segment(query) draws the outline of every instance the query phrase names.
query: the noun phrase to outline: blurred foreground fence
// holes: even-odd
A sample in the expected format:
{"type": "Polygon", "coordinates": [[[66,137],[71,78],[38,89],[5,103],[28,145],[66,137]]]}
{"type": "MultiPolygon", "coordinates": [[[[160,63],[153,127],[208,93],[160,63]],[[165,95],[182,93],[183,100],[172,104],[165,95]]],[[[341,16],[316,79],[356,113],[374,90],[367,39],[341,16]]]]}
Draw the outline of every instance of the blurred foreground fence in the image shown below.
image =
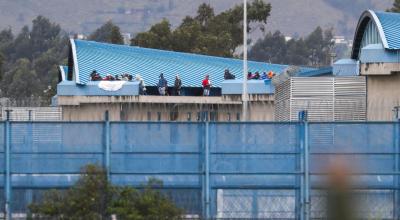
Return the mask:
{"type": "Polygon", "coordinates": [[[0,168],[4,171],[0,176],[0,212],[5,216],[12,212],[13,217],[23,217],[29,203],[40,200],[45,190],[52,188],[64,189],[72,185],[79,178],[80,168],[90,162],[104,165],[112,182],[119,185],[129,185],[139,187],[152,177],[162,180],[164,184],[163,191],[179,206],[185,209],[187,216],[209,218],[309,219],[321,219],[326,217],[326,200],[323,189],[324,168],[335,155],[352,162],[354,173],[354,184],[359,202],[357,212],[361,218],[384,219],[399,219],[400,195],[400,171],[399,122],[363,123],[310,123],[306,121],[290,123],[205,123],[97,122],[17,122],[5,121],[0,124],[0,168]]]}

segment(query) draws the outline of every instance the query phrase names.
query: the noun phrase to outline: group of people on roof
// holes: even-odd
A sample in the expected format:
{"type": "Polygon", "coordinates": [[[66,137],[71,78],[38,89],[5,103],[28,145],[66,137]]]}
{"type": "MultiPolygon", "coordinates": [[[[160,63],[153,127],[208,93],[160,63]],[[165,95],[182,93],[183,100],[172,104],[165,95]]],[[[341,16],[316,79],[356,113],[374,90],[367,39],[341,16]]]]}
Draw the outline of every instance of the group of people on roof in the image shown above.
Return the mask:
{"type": "Polygon", "coordinates": [[[248,72],[247,79],[250,80],[271,80],[276,74],[271,71],[267,74],[265,71],[261,76],[259,72],[255,72],[254,75],[252,72],[248,72]]]}
{"type": "Polygon", "coordinates": [[[124,74],[118,75],[118,74],[114,76],[110,74],[107,74],[106,77],[102,78],[100,74],[95,70],[94,69],[90,75],[91,82],[92,81],[121,81],[119,80],[126,81],[131,81],[133,80],[133,76],[129,74],[124,74]]]}
{"type": "MultiPolygon", "coordinates": [[[[169,95],[168,92],[168,81],[165,79],[164,74],[160,74],[159,79],[157,86],[159,94],[159,95],[164,96],[169,95]]],[[[203,96],[209,96],[210,94],[211,86],[211,82],[209,78],[209,75],[206,75],[202,82],[203,94],[203,96]]],[[[180,96],[181,94],[182,85],[182,81],[180,78],[179,73],[175,78],[174,87],[175,95],[180,96]]]]}
{"type": "MultiPolygon", "coordinates": [[[[169,95],[168,92],[168,82],[165,78],[163,73],[161,73],[159,77],[159,81],[157,85],[159,95],[164,96],[169,95]]],[[[175,78],[174,85],[174,87],[175,95],[180,96],[181,94],[182,85],[182,81],[178,73],[175,78]]]]}
{"type": "MultiPolygon", "coordinates": [[[[139,95],[146,95],[146,86],[143,78],[138,74],[137,74],[133,80],[133,75],[127,74],[117,75],[113,76],[110,74],[106,75],[103,79],[100,74],[94,69],[90,76],[91,81],[120,81],[118,80],[127,81],[139,81],[139,95]]],[[[161,73],[158,81],[157,86],[158,94],[162,96],[170,95],[168,92],[168,82],[163,73],[161,73]]],[[[272,79],[275,75],[271,70],[268,74],[265,72],[261,75],[257,71],[254,75],[250,72],[248,73],[247,78],[249,80],[268,80],[272,79]]],[[[208,73],[203,80],[201,84],[203,91],[203,96],[209,96],[211,90],[212,84],[208,73]]],[[[174,85],[174,89],[175,95],[180,96],[182,88],[182,81],[178,73],[175,78],[174,85]]],[[[226,69],[224,73],[224,80],[231,80],[236,78],[234,74],[230,73],[229,69],[226,69]]]]}

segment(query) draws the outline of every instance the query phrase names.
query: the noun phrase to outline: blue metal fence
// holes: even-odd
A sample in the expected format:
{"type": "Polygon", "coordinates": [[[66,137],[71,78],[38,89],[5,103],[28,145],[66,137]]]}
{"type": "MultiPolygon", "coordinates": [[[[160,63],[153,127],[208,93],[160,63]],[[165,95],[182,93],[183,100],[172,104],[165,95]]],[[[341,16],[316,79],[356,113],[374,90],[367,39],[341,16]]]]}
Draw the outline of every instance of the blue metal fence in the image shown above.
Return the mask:
{"type": "Polygon", "coordinates": [[[361,123],[312,123],[306,122],[280,123],[276,122],[248,123],[226,123],[108,122],[4,122],[0,123],[0,168],[4,171],[0,176],[0,212],[10,214],[26,213],[28,203],[39,200],[45,189],[55,188],[64,189],[72,185],[78,179],[81,166],[90,163],[101,164],[105,166],[112,182],[119,185],[141,186],[150,178],[154,177],[163,181],[164,185],[163,191],[190,215],[208,218],[310,219],[324,218],[326,213],[326,204],[324,192],[321,188],[325,176],[324,169],[332,156],[339,155],[354,164],[354,182],[360,205],[359,213],[362,218],[395,219],[399,218],[399,183],[400,166],[399,149],[400,139],[399,122],[361,123]]]}

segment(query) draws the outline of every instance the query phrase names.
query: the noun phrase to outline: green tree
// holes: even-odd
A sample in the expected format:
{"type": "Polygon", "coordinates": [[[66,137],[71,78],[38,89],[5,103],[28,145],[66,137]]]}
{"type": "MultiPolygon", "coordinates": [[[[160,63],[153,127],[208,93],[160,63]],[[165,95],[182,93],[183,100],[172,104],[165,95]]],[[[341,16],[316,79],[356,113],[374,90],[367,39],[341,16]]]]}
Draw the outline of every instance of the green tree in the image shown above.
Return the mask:
{"type": "Polygon", "coordinates": [[[14,38],[11,29],[6,29],[0,32],[0,53],[4,54],[3,63],[3,77],[0,84],[2,95],[13,99],[20,99],[36,97],[45,97],[49,102],[52,95],[54,95],[57,81],[57,65],[65,61],[67,56],[69,39],[65,32],[62,31],[59,25],[53,23],[48,19],[42,16],[38,16],[32,22],[32,29],[30,30],[28,26],[24,26],[19,34],[14,38]],[[29,85],[26,90],[33,93],[27,94],[23,89],[23,85],[29,85]],[[20,74],[21,70],[26,70],[24,74],[20,74]]]}
{"type": "Polygon", "coordinates": [[[53,190],[46,193],[43,200],[39,203],[34,203],[29,206],[29,209],[34,216],[39,219],[42,218],[71,219],[105,219],[108,217],[107,208],[108,203],[111,201],[112,193],[112,188],[107,179],[106,173],[101,167],[94,165],[88,165],[82,169],[82,176],[72,188],[64,192],[53,190]]]}
{"type": "Polygon", "coordinates": [[[250,59],[259,61],[264,62],[275,63],[280,64],[285,63],[287,54],[287,44],[284,36],[281,32],[277,31],[274,33],[268,33],[263,39],[259,39],[251,49],[249,55],[250,59]]]}
{"type": "Polygon", "coordinates": [[[88,165],[83,168],[81,177],[73,187],[64,192],[53,190],[46,192],[42,200],[29,206],[30,214],[30,218],[35,219],[41,219],[45,218],[52,219],[109,219],[111,215],[116,215],[118,219],[136,220],[155,219],[178,219],[182,213],[180,209],[176,208],[163,194],[153,189],[156,185],[160,187],[160,182],[155,182],[151,179],[142,192],[131,187],[120,187],[114,186],[108,181],[105,171],[102,167],[94,165],[88,165]]]}
{"type": "Polygon", "coordinates": [[[5,97],[9,97],[22,100],[38,94],[40,91],[39,86],[39,82],[36,73],[32,68],[31,62],[27,59],[23,58],[18,60],[17,61],[12,69],[4,75],[2,82],[2,89],[5,97]]]}
{"type": "Polygon", "coordinates": [[[3,70],[4,56],[1,52],[0,50],[0,81],[3,77],[3,70]]]}
{"type": "Polygon", "coordinates": [[[333,36],[332,29],[323,30],[319,27],[318,27],[304,39],[303,38],[297,39],[292,39],[288,41],[285,40],[285,36],[278,31],[274,33],[267,33],[264,38],[257,41],[251,49],[249,53],[249,58],[257,61],[277,63],[283,64],[300,65],[321,66],[330,65],[330,53],[333,52],[334,47],[332,40],[333,36]]]}
{"type": "Polygon", "coordinates": [[[150,179],[146,186],[144,187],[143,191],[136,190],[131,187],[123,187],[116,190],[116,199],[113,200],[110,206],[109,212],[115,214],[118,219],[136,220],[157,219],[176,219],[182,214],[182,210],[178,208],[165,197],[162,193],[158,191],[153,189],[154,188],[162,186],[162,182],[154,179],[150,179]]]}
{"type": "Polygon", "coordinates": [[[3,53],[3,55],[8,54],[9,54],[12,52],[13,46],[14,36],[12,32],[11,28],[7,28],[9,29],[5,29],[0,32],[0,53],[3,53]]]}
{"type": "Polygon", "coordinates": [[[120,31],[120,28],[111,21],[108,21],[100,27],[93,32],[88,38],[90,40],[101,42],[117,44],[124,44],[122,35],[120,31]]]}
{"type": "Polygon", "coordinates": [[[54,23],[51,23],[49,19],[39,15],[32,22],[32,28],[30,32],[30,39],[32,50],[32,56],[33,58],[40,55],[42,53],[54,47],[61,32],[61,29],[59,25],[54,23]]]}
{"type": "MultiPolygon", "coordinates": [[[[175,30],[171,30],[170,24],[166,19],[152,26],[149,31],[138,34],[132,41],[132,45],[152,48],[213,55],[219,56],[232,57],[236,48],[242,44],[243,40],[243,5],[238,5],[233,8],[216,15],[213,8],[207,4],[201,4],[198,9],[196,16],[192,17],[188,16],[184,18],[181,24],[175,30]]],[[[270,14],[271,5],[265,3],[261,0],[256,0],[248,5],[248,23],[260,23],[265,25],[270,14]]],[[[255,26],[264,30],[263,26],[255,26]]],[[[249,31],[253,30],[249,24],[249,31]]]]}
{"type": "Polygon", "coordinates": [[[171,26],[168,20],[164,19],[161,22],[156,24],[152,26],[148,32],[139,33],[135,38],[131,41],[133,45],[137,45],[143,47],[147,47],[151,48],[168,50],[172,49],[172,45],[171,26]]]}
{"type": "Polygon", "coordinates": [[[393,12],[400,13],[400,0],[394,0],[394,2],[392,8],[387,11],[393,12]]]}

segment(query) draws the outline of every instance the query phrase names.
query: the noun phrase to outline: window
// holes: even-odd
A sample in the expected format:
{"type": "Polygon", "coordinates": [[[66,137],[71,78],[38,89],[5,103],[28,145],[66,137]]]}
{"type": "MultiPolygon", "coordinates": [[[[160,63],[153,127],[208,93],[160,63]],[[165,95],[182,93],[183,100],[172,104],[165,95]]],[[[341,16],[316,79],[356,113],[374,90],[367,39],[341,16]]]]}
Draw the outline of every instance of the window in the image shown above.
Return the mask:
{"type": "Polygon", "coordinates": [[[216,112],[210,112],[210,121],[218,121],[218,113],[216,112]]]}
{"type": "Polygon", "coordinates": [[[151,112],[148,112],[147,115],[147,120],[149,121],[153,120],[151,118],[152,115],[151,112]]]}
{"type": "Polygon", "coordinates": [[[157,112],[157,121],[161,121],[161,112],[157,112]]]}
{"type": "Polygon", "coordinates": [[[197,121],[201,121],[201,113],[199,112],[197,112],[197,121]]]}
{"type": "Polygon", "coordinates": [[[178,117],[178,112],[170,112],[170,121],[177,121],[178,117]]]}
{"type": "Polygon", "coordinates": [[[227,121],[229,121],[230,123],[231,119],[231,113],[227,113],[227,121]]]}
{"type": "Polygon", "coordinates": [[[187,114],[187,121],[191,122],[190,121],[192,120],[192,114],[193,113],[189,112],[187,114]]]}
{"type": "Polygon", "coordinates": [[[240,113],[237,113],[236,116],[237,121],[238,121],[242,120],[239,118],[241,117],[240,113]]]}

